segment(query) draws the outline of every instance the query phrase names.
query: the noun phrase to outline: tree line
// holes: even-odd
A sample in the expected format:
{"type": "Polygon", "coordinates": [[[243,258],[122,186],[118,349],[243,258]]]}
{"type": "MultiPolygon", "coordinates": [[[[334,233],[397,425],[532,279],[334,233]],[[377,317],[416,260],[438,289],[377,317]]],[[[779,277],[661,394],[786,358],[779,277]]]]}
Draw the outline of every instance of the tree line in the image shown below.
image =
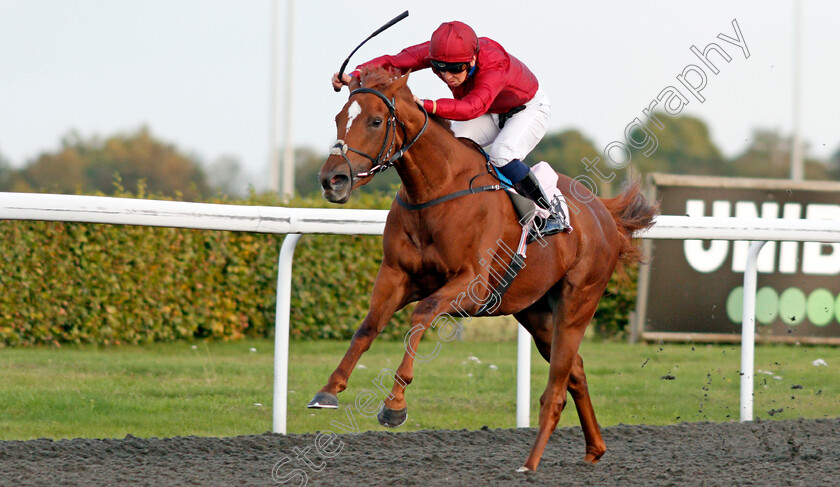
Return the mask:
{"type": "MultiPolygon", "coordinates": [[[[58,151],[43,153],[19,169],[13,168],[2,156],[0,146],[0,191],[103,194],[109,195],[123,187],[131,190],[142,185],[149,193],[196,201],[217,195],[244,196],[246,189],[239,161],[231,157],[223,157],[206,166],[194,156],[183,153],[174,145],[156,138],[146,126],[131,133],[113,135],[103,139],[98,137],[84,138],[72,131],[62,139],[58,151]]],[[[726,159],[712,140],[707,125],[700,119],[685,115],[675,117],[658,112],[655,116],[665,128],[643,127],[656,135],[657,149],[645,156],[643,149],[631,148],[631,168],[635,174],[662,173],[716,176],[787,179],[790,173],[791,139],[776,130],[756,129],[742,152],[734,157],[726,159]]],[[[577,129],[547,134],[525,161],[531,165],[542,160],[549,162],[557,171],[573,177],[587,173],[582,158],[605,157],[589,138],[577,129]]],[[[320,188],[317,173],[327,155],[305,148],[295,150],[296,166],[296,191],[302,195],[319,194],[320,188]]],[[[805,178],[809,180],[840,180],[840,148],[827,160],[805,158],[805,178]]],[[[391,192],[400,184],[395,170],[377,175],[363,190],[367,192],[391,192]]],[[[601,194],[610,194],[610,188],[602,188],[601,194]]],[[[639,141],[642,134],[630,134],[639,141]]]]}
{"type": "MultiPolygon", "coordinates": [[[[655,116],[665,128],[660,130],[649,123],[644,128],[656,134],[658,146],[650,155],[644,155],[644,149],[630,148],[631,156],[630,168],[636,174],[662,173],[711,176],[788,179],[790,175],[791,139],[776,130],[756,129],[742,152],[734,157],[726,158],[712,140],[708,127],[702,120],[688,115],[672,116],[657,112],[655,116]]],[[[571,177],[586,174],[586,167],[581,161],[585,157],[593,161],[595,157],[606,158],[588,137],[577,129],[547,134],[524,161],[530,165],[545,160],[557,171],[571,177]]],[[[806,180],[840,180],[840,146],[827,161],[808,157],[804,161],[806,180]]],[[[319,192],[317,172],[325,157],[308,153],[305,158],[299,160],[297,188],[302,194],[319,192]]],[[[399,179],[394,171],[378,174],[365,188],[376,191],[390,190],[399,185],[399,179]]],[[[601,195],[610,194],[610,188],[602,188],[601,195]]],[[[639,134],[630,133],[635,140],[643,139],[639,134]]]]}
{"type": "Polygon", "coordinates": [[[44,192],[64,194],[97,194],[112,195],[126,188],[132,191],[142,186],[150,193],[190,201],[198,201],[215,195],[242,192],[236,185],[241,177],[241,167],[236,159],[222,156],[207,167],[195,156],[184,153],[174,145],[156,138],[146,126],[131,133],[113,135],[103,139],[97,136],[84,138],[73,130],[62,138],[59,149],[53,152],[44,152],[19,169],[15,169],[0,155],[0,191],[23,192],[44,192]]]}

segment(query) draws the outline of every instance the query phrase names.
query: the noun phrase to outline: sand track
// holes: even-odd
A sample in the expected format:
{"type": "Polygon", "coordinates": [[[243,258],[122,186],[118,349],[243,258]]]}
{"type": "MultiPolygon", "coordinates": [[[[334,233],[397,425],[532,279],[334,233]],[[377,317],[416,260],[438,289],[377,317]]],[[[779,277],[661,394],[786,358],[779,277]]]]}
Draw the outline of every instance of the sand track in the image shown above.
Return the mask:
{"type": "Polygon", "coordinates": [[[303,485],[303,476],[292,474],[296,468],[305,473],[308,485],[350,486],[537,485],[700,485],[719,486],[746,485],[786,485],[819,486],[840,485],[840,419],[768,421],[745,423],[686,423],[668,426],[620,425],[603,429],[607,452],[599,464],[592,466],[582,461],[584,444],[579,427],[558,429],[551,439],[537,473],[519,474],[513,471],[522,464],[535,436],[536,429],[439,430],[404,433],[373,432],[339,435],[342,450],[325,461],[315,454],[316,435],[255,435],[226,438],[197,437],[51,440],[0,441],[0,486],[71,485],[156,485],[247,486],[303,485]],[[296,453],[308,448],[313,468],[295,458],[296,453]],[[287,483],[276,483],[271,476],[275,464],[289,458],[275,473],[287,483]]]}

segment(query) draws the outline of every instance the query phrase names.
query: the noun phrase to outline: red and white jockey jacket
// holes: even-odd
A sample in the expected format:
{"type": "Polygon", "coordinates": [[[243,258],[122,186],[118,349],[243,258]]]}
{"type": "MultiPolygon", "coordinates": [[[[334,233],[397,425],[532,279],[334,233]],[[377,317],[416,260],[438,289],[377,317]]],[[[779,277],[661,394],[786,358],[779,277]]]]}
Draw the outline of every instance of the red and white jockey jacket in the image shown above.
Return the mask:
{"type": "MultiPolygon", "coordinates": [[[[487,113],[505,113],[518,106],[523,105],[533,98],[539,86],[538,80],[526,65],[510,54],[498,43],[482,36],[479,40],[479,51],[477,55],[476,68],[463,84],[451,89],[454,99],[424,100],[424,107],[429,112],[450,120],[471,120],[487,113]]],[[[377,67],[392,68],[402,74],[410,70],[414,71],[431,67],[429,56],[429,41],[405,49],[395,55],[380,56],[357,67],[351,75],[358,77],[360,68],[365,67],[377,67]]]]}

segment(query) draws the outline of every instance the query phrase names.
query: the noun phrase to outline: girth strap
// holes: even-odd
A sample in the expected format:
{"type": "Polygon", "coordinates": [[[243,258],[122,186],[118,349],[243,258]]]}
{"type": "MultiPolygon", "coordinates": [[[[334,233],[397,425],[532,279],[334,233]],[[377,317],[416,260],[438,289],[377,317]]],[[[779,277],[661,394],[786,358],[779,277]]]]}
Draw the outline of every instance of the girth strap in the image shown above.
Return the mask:
{"type": "Polygon", "coordinates": [[[486,301],[475,314],[475,316],[489,316],[501,303],[502,298],[510,286],[517,275],[525,266],[524,260],[525,256],[521,254],[517,254],[513,256],[510,264],[505,270],[505,274],[486,301]],[[492,297],[496,298],[495,308],[492,304],[493,301],[492,297]]]}
{"type": "Polygon", "coordinates": [[[411,204],[406,202],[397,194],[395,199],[399,205],[411,211],[420,210],[428,208],[450,200],[472,194],[475,194],[488,191],[497,191],[502,189],[502,185],[489,185],[463,190],[448,194],[442,197],[418,204],[411,204]]]}

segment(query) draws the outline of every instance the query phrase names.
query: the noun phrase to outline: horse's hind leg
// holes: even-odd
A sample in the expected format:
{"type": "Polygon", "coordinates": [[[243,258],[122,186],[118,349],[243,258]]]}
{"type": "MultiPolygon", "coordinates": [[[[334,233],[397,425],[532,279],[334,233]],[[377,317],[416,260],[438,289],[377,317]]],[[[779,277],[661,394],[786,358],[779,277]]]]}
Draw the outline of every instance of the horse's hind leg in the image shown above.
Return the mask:
{"type": "MultiPolygon", "coordinates": [[[[539,432],[529,455],[521,471],[536,470],[546,445],[550,436],[556,428],[567,400],[567,389],[573,390],[573,397],[579,393],[583,396],[579,381],[574,386],[570,380],[578,355],[578,349],[586,327],[594,314],[603,289],[596,283],[580,283],[573,285],[566,281],[563,285],[560,301],[554,314],[554,328],[551,348],[548,385],[540,399],[539,432]],[[594,288],[600,288],[596,295],[594,288]]],[[[581,418],[581,422],[591,422],[584,430],[598,428],[593,415],[584,414],[581,418]]],[[[576,372],[576,379],[580,379],[583,375],[576,372]]],[[[582,401],[581,406],[585,408],[586,401],[582,401]]],[[[582,374],[582,361],[579,370],[582,374]]]]}
{"type": "MultiPolygon", "coordinates": [[[[586,443],[586,451],[585,460],[595,464],[605,452],[605,447],[596,418],[589,394],[582,359],[578,353],[570,371],[568,389],[572,396],[577,410],[586,443]]],[[[527,309],[515,315],[516,319],[530,332],[540,353],[546,361],[550,363],[553,321],[552,314],[545,298],[544,298],[527,309]]]]}
{"type": "Polygon", "coordinates": [[[584,460],[591,463],[597,463],[606,450],[588,391],[587,383],[581,356],[577,354],[571,369],[568,389],[574,401],[586,442],[586,452],[584,460]]]}
{"type": "Polygon", "coordinates": [[[513,316],[532,336],[539,352],[546,362],[550,362],[551,343],[553,332],[553,326],[552,311],[545,296],[529,307],[513,316]]]}

